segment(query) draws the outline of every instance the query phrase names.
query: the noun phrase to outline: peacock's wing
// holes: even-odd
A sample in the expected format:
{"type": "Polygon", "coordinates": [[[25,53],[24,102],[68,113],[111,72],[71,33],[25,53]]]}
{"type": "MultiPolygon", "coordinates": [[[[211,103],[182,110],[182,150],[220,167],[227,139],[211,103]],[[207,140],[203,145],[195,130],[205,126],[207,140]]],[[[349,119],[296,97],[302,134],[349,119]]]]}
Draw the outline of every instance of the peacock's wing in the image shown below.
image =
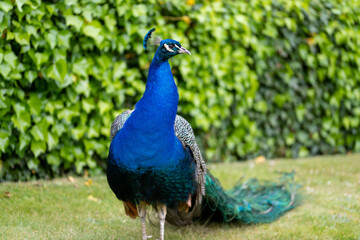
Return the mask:
{"type": "Polygon", "coordinates": [[[197,144],[194,132],[191,126],[182,116],[176,115],[175,124],[174,123],[175,134],[185,145],[191,149],[195,161],[197,166],[196,169],[196,182],[198,183],[197,194],[196,198],[198,204],[201,204],[202,198],[205,194],[205,181],[206,169],[206,165],[203,159],[199,148],[197,144]]]}
{"type": "Polygon", "coordinates": [[[178,115],[176,117],[174,126],[175,134],[183,144],[191,149],[196,165],[196,172],[195,176],[197,184],[197,189],[195,198],[195,204],[189,209],[185,211],[177,208],[168,208],[166,218],[167,222],[179,226],[187,225],[192,223],[198,218],[199,218],[202,212],[202,199],[205,194],[205,186],[206,166],[201,154],[200,150],[196,142],[194,132],[191,126],[185,119],[178,115]]]}
{"type": "Polygon", "coordinates": [[[115,135],[124,125],[126,121],[129,117],[133,111],[134,110],[126,110],[119,115],[116,118],[113,122],[111,126],[110,133],[110,141],[112,141],[112,140],[115,135]]]}

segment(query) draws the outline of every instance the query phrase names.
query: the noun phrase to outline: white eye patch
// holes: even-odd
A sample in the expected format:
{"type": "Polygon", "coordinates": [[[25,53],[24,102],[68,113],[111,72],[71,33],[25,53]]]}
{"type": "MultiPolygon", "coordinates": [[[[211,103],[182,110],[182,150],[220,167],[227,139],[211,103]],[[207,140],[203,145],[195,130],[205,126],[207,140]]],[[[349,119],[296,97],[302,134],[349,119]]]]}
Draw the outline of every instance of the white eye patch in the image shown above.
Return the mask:
{"type": "MultiPolygon", "coordinates": [[[[165,49],[169,51],[170,52],[176,52],[174,51],[166,44],[164,44],[165,49]]],[[[176,45],[175,44],[175,46],[176,46],[176,45]]]]}

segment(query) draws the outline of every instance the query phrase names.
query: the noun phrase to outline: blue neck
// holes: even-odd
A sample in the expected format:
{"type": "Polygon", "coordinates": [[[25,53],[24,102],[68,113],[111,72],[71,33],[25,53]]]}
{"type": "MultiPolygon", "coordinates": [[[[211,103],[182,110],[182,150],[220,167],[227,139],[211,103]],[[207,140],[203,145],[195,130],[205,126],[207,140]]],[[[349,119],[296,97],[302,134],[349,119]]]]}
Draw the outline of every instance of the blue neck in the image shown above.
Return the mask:
{"type": "Polygon", "coordinates": [[[151,113],[156,115],[149,120],[155,122],[159,120],[157,116],[161,115],[162,119],[160,119],[162,124],[164,124],[169,128],[173,130],[173,126],[175,118],[177,111],[178,101],[179,97],[176,85],[173,78],[169,63],[167,59],[162,59],[159,53],[160,49],[158,49],[154,57],[149,69],[148,77],[146,85],[146,89],[142,99],[136,104],[136,108],[142,111],[146,110],[141,114],[151,113]]]}
{"type": "Polygon", "coordinates": [[[155,160],[157,165],[174,164],[179,160],[180,155],[184,156],[184,150],[181,143],[176,137],[174,133],[174,124],[177,110],[179,95],[173,77],[168,60],[160,58],[159,49],[156,53],[150,66],[145,92],[141,100],[137,103],[134,111],[126,122],[123,129],[115,137],[112,143],[118,146],[116,150],[121,162],[131,168],[152,166],[155,160]]]}

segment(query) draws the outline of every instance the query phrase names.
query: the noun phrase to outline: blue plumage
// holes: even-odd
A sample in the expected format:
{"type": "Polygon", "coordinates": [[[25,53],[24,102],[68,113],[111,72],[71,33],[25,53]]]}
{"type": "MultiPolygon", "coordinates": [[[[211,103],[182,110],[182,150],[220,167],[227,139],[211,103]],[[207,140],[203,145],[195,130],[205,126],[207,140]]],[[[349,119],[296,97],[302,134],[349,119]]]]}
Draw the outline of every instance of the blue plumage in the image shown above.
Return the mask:
{"type": "MultiPolygon", "coordinates": [[[[169,205],[174,207],[178,202],[187,200],[189,193],[193,194],[195,182],[193,181],[194,170],[189,167],[192,161],[191,156],[189,152],[175,135],[174,130],[174,123],[176,115],[179,96],[170,68],[168,61],[170,57],[177,54],[176,52],[169,52],[159,47],[150,66],[146,88],[144,95],[136,105],[135,109],[127,120],[122,129],[116,134],[111,143],[108,163],[115,168],[123,169],[117,175],[112,174],[111,177],[116,178],[116,182],[127,182],[121,174],[127,170],[141,178],[143,172],[152,171],[153,180],[149,179],[150,182],[153,181],[148,187],[141,187],[141,180],[124,184],[129,188],[134,185],[133,191],[141,190],[137,193],[137,197],[134,199],[132,194],[128,195],[128,191],[124,192],[118,191],[119,185],[117,184],[113,185],[114,180],[110,179],[109,183],[113,190],[116,191],[119,199],[137,204],[141,201],[146,201],[150,203],[160,201],[164,204],[169,205]],[[166,186],[165,191],[167,187],[178,188],[178,191],[162,193],[160,187],[152,187],[157,185],[159,180],[165,184],[172,181],[174,186],[166,186]],[[171,179],[177,171],[183,173],[177,182],[171,179]],[[161,177],[157,176],[157,171],[153,171],[155,167],[158,171],[158,173],[163,172],[161,177]],[[168,194],[168,200],[161,196],[168,194]],[[161,179],[168,177],[168,182],[161,179]],[[166,177],[166,172],[172,173],[166,177]],[[187,179],[188,182],[184,182],[182,178],[187,179]],[[152,196],[148,195],[152,192],[152,196]]],[[[171,40],[163,40],[161,44],[177,44],[181,46],[177,41],[171,40]]],[[[146,35],[145,39],[149,37],[150,32],[146,35]]]]}
{"type": "MultiPolygon", "coordinates": [[[[126,111],[117,117],[111,127],[111,142],[108,159],[107,177],[109,185],[117,197],[123,201],[126,213],[131,217],[140,217],[142,224],[143,240],[147,239],[145,224],[146,205],[151,204],[157,209],[160,221],[160,240],[164,238],[164,222],[166,217],[167,221],[176,225],[186,225],[197,219],[217,218],[227,222],[234,220],[247,223],[269,222],[274,220],[288,210],[296,206],[298,198],[295,198],[296,186],[293,182],[293,175],[282,178],[287,181],[260,186],[255,180],[236,187],[229,191],[224,191],[218,181],[208,173],[190,125],[186,120],[176,115],[179,97],[178,91],[171,71],[168,59],[181,53],[192,54],[177,41],[171,39],[157,40],[159,46],[150,65],[145,92],[133,111],[126,111]]],[[[145,49],[155,29],[151,29],[145,36],[143,45],[145,49]]]]}

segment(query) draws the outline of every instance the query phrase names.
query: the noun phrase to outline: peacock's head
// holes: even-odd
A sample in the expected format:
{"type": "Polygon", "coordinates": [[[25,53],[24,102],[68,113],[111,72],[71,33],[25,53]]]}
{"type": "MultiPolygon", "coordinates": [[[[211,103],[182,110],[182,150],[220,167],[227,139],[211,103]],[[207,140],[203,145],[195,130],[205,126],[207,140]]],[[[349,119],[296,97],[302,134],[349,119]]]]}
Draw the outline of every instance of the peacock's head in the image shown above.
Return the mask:
{"type": "Polygon", "coordinates": [[[145,35],[143,44],[144,48],[145,49],[146,49],[148,45],[161,45],[158,47],[157,54],[158,52],[160,58],[164,59],[168,59],[174,56],[179,54],[184,53],[191,55],[190,51],[189,51],[183,47],[181,45],[178,41],[170,39],[167,39],[163,40],[158,36],[152,36],[152,34],[155,30],[155,28],[153,28],[145,35]]]}

